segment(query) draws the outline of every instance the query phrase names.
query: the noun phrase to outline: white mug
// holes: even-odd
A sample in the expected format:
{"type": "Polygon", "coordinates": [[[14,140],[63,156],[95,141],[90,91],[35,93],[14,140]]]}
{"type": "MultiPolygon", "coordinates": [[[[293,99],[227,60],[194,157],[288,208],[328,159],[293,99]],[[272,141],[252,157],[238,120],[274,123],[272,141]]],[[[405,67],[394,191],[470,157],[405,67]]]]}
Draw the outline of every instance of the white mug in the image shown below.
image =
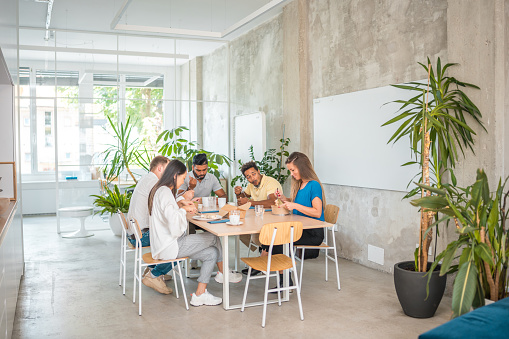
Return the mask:
{"type": "Polygon", "coordinates": [[[221,208],[225,206],[226,202],[226,198],[218,198],[218,207],[221,208]]]}

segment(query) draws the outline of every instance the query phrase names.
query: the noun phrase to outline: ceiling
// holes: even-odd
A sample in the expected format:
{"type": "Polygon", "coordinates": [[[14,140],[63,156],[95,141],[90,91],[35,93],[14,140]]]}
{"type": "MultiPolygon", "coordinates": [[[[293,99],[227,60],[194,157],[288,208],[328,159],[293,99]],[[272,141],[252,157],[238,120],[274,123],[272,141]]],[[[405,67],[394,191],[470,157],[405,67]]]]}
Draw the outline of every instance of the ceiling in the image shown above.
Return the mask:
{"type": "MultiPolygon", "coordinates": [[[[257,18],[224,37],[228,40],[246,31],[281,12],[283,6],[287,4],[290,0],[84,0],[54,0],[49,28],[57,29],[95,31],[106,32],[125,32],[126,30],[112,28],[112,23],[118,15],[117,25],[128,26],[127,30],[134,33],[147,32],[146,27],[151,27],[153,32],[167,33],[168,29],[197,31],[204,34],[188,35],[190,37],[210,37],[210,33],[223,32],[232,26],[253,15],[260,14],[257,18]],[[258,12],[265,9],[269,9],[262,14],[258,12]],[[125,10],[119,13],[121,9],[125,10]]],[[[19,6],[20,20],[20,26],[38,27],[45,28],[48,3],[44,0],[20,0],[19,6]]],[[[170,34],[172,35],[187,36],[180,34],[170,34]]]]}
{"type": "Polygon", "coordinates": [[[59,62],[74,62],[87,64],[89,68],[94,64],[116,64],[118,55],[119,63],[138,65],[170,66],[182,64],[195,57],[209,54],[227,41],[235,38],[280,13],[289,0],[84,0],[54,0],[49,23],[49,31],[46,30],[48,7],[48,0],[19,0],[20,49],[20,60],[43,60],[47,64],[52,62],[56,57],[59,62]]]}

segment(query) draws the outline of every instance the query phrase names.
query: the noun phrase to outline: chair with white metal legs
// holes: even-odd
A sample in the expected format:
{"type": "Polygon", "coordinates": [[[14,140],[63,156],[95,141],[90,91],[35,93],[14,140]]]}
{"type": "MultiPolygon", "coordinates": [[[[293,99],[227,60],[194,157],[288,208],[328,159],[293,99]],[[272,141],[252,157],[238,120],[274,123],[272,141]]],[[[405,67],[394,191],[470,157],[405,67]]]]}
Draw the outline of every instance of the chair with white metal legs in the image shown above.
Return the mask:
{"type": "Polygon", "coordinates": [[[300,291],[300,284],[297,277],[294,250],[292,244],[302,236],[302,222],[279,222],[275,223],[266,224],[262,227],[259,238],[261,244],[270,245],[268,253],[268,256],[263,256],[252,258],[242,258],[241,260],[249,266],[241,311],[243,312],[245,308],[248,289],[250,280],[257,279],[265,279],[265,284],[262,323],[262,327],[265,327],[267,302],[269,292],[277,292],[278,296],[278,303],[281,307],[281,291],[295,289],[297,290],[297,295],[301,320],[304,320],[300,291]],[[290,270],[293,272],[296,286],[282,287],[280,285],[279,271],[290,270]],[[278,254],[272,255],[272,250],[274,245],[280,245],[289,246],[290,250],[290,257],[284,254],[278,254]],[[277,288],[269,289],[269,278],[277,276],[277,288]],[[265,276],[251,276],[251,269],[268,272],[265,276]],[[276,272],[271,274],[270,272],[276,272]]]}
{"type": "Polygon", "coordinates": [[[117,210],[117,215],[122,226],[122,237],[120,249],[120,267],[119,286],[123,286],[123,294],[125,295],[126,268],[126,262],[127,252],[135,252],[135,247],[131,243],[128,238],[128,234],[129,226],[125,217],[123,213],[119,210],[117,210]]]}
{"type": "Polygon", "coordinates": [[[179,258],[167,260],[161,260],[153,259],[150,252],[142,254],[141,237],[142,235],[141,230],[135,218],[130,223],[131,230],[134,234],[136,239],[135,254],[134,275],[133,304],[136,300],[136,289],[138,283],[139,302],[139,314],[141,317],[142,309],[142,273],[141,268],[144,266],[172,263],[172,267],[174,286],[177,298],[179,298],[177,277],[175,275],[179,275],[182,292],[185,301],[186,309],[189,310],[183,277],[181,267],[181,263],[185,262],[188,257],[179,258]],[[178,271],[179,272],[174,268],[178,267],[178,271]]]}
{"type": "Polygon", "coordinates": [[[334,205],[328,204],[325,208],[324,214],[324,218],[326,222],[327,222],[333,225],[325,229],[325,233],[324,242],[320,245],[316,246],[306,245],[296,245],[295,248],[302,250],[302,255],[300,273],[300,286],[302,286],[302,278],[304,261],[305,249],[321,249],[325,250],[325,280],[328,281],[328,261],[330,260],[335,263],[338,290],[340,290],[340,283],[337,252],[335,237],[334,232],[334,226],[338,219],[339,207],[334,205]],[[332,246],[329,243],[328,234],[329,230],[331,232],[332,246]],[[335,257],[331,257],[328,252],[329,250],[333,251],[335,257]]]}

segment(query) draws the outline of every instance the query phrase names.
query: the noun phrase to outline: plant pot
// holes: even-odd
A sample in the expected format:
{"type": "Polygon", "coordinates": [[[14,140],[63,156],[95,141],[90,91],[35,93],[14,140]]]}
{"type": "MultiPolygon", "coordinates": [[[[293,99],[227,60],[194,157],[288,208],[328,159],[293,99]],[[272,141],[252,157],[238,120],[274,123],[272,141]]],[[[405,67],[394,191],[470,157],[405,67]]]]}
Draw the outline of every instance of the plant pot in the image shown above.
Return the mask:
{"type": "Polygon", "coordinates": [[[122,225],[117,214],[116,213],[114,214],[109,216],[109,224],[110,228],[114,235],[119,236],[123,235],[122,234],[122,225]]]}
{"type": "MultiPolygon", "coordinates": [[[[427,298],[426,286],[428,281],[427,272],[416,272],[413,270],[414,266],[414,261],[406,261],[394,264],[394,280],[397,296],[405,314],[415,318],[430,318],[434,315],[439,305],[444,293],[447,279],[446,275],[440,276],[440,266],[439,264],[433,273],[429,283],[429,294],[427,298]]],[[[428,263],[427,269],[430,269],[432,263],[428,263]]]]}

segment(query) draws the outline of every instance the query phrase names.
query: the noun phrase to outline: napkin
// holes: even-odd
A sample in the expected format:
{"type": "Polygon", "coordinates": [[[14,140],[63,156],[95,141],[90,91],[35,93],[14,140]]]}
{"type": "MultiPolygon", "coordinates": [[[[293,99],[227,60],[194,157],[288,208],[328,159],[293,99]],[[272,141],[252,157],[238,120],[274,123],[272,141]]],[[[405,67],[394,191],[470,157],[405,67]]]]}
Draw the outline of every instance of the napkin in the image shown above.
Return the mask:
{"type": "Polygon", "coordinates": [[[219,220],[209,221],[208,223],[212,224],[221,223],[229,222],[229,219],[221,219],[219,220]]]}

